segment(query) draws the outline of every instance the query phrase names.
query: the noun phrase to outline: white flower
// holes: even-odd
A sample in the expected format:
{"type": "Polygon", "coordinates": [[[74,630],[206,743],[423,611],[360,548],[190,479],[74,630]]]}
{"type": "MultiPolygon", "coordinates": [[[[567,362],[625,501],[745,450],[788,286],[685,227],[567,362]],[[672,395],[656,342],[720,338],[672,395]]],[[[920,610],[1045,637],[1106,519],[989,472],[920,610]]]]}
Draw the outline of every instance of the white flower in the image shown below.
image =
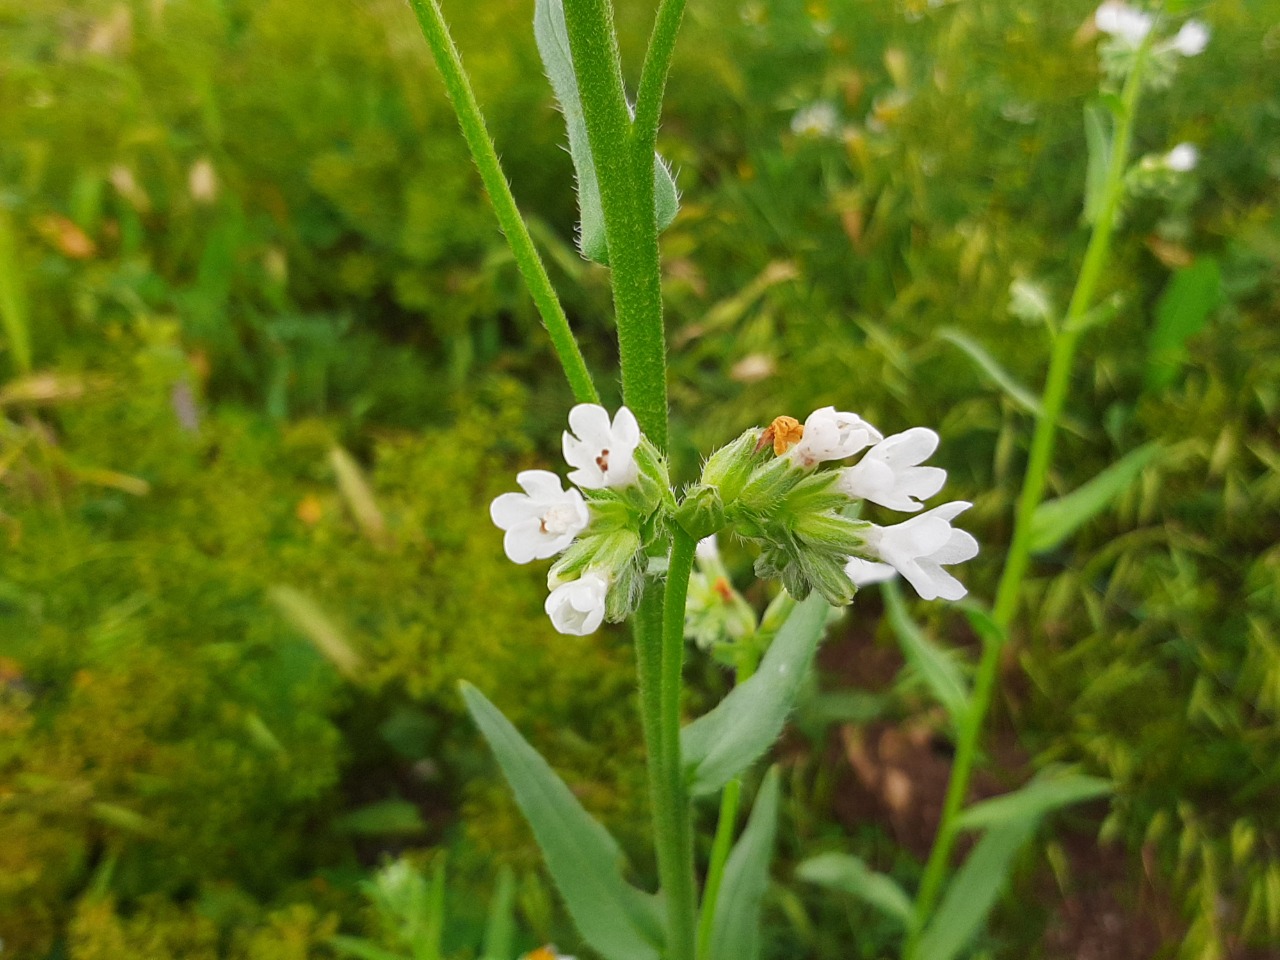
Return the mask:
{"type": "Polygon", "coordinates": [[[512,561],[519,564],[550,557],[564,550],[589,523],[589,512],[580,492],[576,489],[562,490],[560,478],[556,474],[542,470],[528,470],[517,474],[517,483],[526,493],[505,493],[494,499],[490,507],[490,514],[495,525],[506,531],[504,538],[504,551],[512,561]]]}
{"type": "Polygon", "coordinates": [[[1095,11],[1095,24],[1100,31],[1121,40],[1129,46],[1136,48],[1142,43],[1154,24],[1154,18],[1149,14],[1116,0],[1106,0],[1095,11]]]}
{"type": "Polygon", "coordinates": [[[1185,57],[1193,57],[1201,53],[1206,47],[1210,37],[1210,31],[1205,24],[1197,20],[1188,20],[1182,26],[1179,31],[1169,43],[1168,47],[1185,57]]]}
{"type": "Polygon", "coordinates": [[[834,106],[830,102],[818,101],[802,108],[793,115],[790,124],[791,131],[798,136],[816,138],[831,136],[835,131],[838,119],[834,106]]]}
{"type": "Polygon", "coordinates": [[[912,513],[921,509],[922,501],[936,494],[945,482],[946,472],[940,468],[919,466],[936,450],[939,442],[938,434],[929,428],[917,427],[884,439],[869,450],[859,463],[842,471],[837,488],[851,497],[868,500],[891,509],[912,513]]]}
{"type": "Polygon", "coordinates": [[[582,636],[591,634],[599,627],[604,617],[608,585],[607,581],[597,573],[587,571],[580,579],[562,583],[551,592],[546,601],[544,607],[556,630],[561,633],[582,636]]]}
{"type": "Polygon", "coordinates": [[[786,454],[797,464],[806,468],[812,468],[820,462],[845,459],[859,452],[882,439],[881,433],[854,413],[837,412],[834,407],[829,406],[815,411],[806,419],[801,439],[786,454]]]}
{"type": "Polygon", "coordinates": [[[626,406],[620,407],[611,424],[606,409],[596,404],[578,404],[571,409],[568,420],[572,433],[567,431],[563,434],[563,451],[565,459],[575,470],[569,474],[569,480],[584,489],[619,488],[631,484],[639,476],[634,454],[640,439],[640,430],[635,417],[626,406]]]}
{"type": "Polygon", "coordinates": [[[1170,170],[1177,172],[1189,172],[1198,165],[1199,153],[1195,145],[1188,143],[1179,143],[1164,158],[1164,165],[1170,170]]]}
{"type": "Polygon", "coordinates": [[[850,557],[844,568],[846,574],[855,586],[859,588],[892,579],[897,573],[896,569],[890,564],[870,561],[854,557],[850,557]]]}
{"type": "Polygon", "coordinates": [[[966,502],[957,501],[942,505],[909,520],[889,527],[872,526],[866,533],[866,546],[903,576],[924,600],[937,599],[958,600],[966,594],[966,587],[941,567],[972,559],[978,552],[978,542],[967,532],[952,528],[950,521],[972,505],[966,502]]]}
{"type": "Polygon", "coordinates": [[[695,548],[695,555],[698,560],[705,563],[714,563],[720,561],[720,556],[716,534],[712,534],[699,540],[695,548]]]}

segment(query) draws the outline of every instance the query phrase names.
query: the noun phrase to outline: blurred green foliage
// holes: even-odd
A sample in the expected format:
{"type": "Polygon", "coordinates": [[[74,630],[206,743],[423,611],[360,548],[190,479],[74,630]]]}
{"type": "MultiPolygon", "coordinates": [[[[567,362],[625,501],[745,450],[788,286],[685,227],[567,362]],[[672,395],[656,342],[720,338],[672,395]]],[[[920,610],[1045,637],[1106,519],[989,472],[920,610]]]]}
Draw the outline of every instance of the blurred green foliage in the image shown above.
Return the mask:
{"type": "MultiPolygon", "coordinates": [[[[334,930],[376,931],[359,902],[360,867],[402,847],[453,846],[458,901],[483,903],[499,855],[526,872],[517,902],[532,933],[574,947],[536,875],[533,845],[464,717],[453,684],[465,677],[492,697],[649,870],[628,649],[622,636],[557,637],[542,618],[540,573],[507,565],[484,509],[519,467],[548,464],[569,398],[486,204],[407,8],[391,0],[311,5],[282,0],[0,0],[0,303],[5,335],[0,370],[0,936],[14,957],[323,957],[334,930]],[[279,588],[291,588],[315,617],[288,616],[279,588]]],[[[1083,101],[1097,85],[1086,3],[694,1],[676,57],[660,147],[676,168],[684,209],[665,239],[677,469],[751,424],[835,402],[891,431],[924,422],[944,434],[940,455],[988,553],[966,572],[975,594],[990,595],[1030,428],[1028,413],[940,331],[959,330],[1036,393],[1048,342],[1029,300],[1063,307],[1082,251],[1083,101]]],[[[1170,90],[1146,100],[1136,133],[1141,153],[1193,140],[1203,153],[1191,195],[1131,202],[1108,281],[1117,316],[1086,339],[1052,486],[1065,494],[1147,441],[1165,450],[1114,508],[1039,560],[1026,592],[1017,663],[1009,663],[1002,723],[1038,761],[1076,761],[1118,783],[1102,835],[1145,857],[1187,926],[1166,954],[1205,960],[1280,937],[1280,551],[1280,206],[1280,99],[1276,1],[1220,0],[1204,11],[1215,37],[1170,90]],[[1219,287],[1201,316],[1172,317],[1162,295],[1187,288],[1212,257],[1219,287]]],[[[575,255],[571,166],[522,3],[448,4],[447,10],[507,170],[602,384],[613,382],[606,275],[575,255]]],[[[877,956],[876,923],[791,881],[784,864],[770,898],[775,958],[877,956]]],[[[790,769],[784,848],[799,855],[835,839],[910,880],[913,862],[870,824],[850,839],[832,816],[833,759],[818,749],[790,769]]],[[[992,956],[1046,956],[1023,903],[985,944],[992,956]]],[[[651,11],[628,2],[619,12],[631,79],[651,11]]],[[[483,907],[445,939],[458,956],[474,955],[483,907]]]]}

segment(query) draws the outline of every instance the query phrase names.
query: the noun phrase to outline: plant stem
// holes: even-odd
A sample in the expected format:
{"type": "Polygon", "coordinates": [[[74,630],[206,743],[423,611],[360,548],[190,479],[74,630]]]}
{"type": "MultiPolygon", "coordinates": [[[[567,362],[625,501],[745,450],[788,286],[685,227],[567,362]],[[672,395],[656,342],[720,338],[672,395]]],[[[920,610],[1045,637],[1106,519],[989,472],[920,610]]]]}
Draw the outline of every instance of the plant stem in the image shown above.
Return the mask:
{"type": "Polygon", "coordinates": [[[1042,399],[1041,416],[1037,419],[1023,483],[1015,510],[1014,532],[997,589],[993,618],[997,629],[984,636],[982,653],[969,706],[958,731],[958,742],[938,831],[918,892],[904,958],[914,960],[925,923],[938,900],[959,829],[956,824],[966,798],[985,719],[994,694],[1001,653],[1013,621],[1032,552],[1032,520],[1045,494],[1058,426],[1069,391],[1071,367],[1083,328],[1081,322],[1091,307],[1096,287],[1107,261],[1119,206],[1123,197],[1134,119],[1150,37],[1148,37],[1123,88],[1110,155],[1103,203],[1096,220],[1061,330],[1055,336],[1042,399]]]}
{"type": "Polygon", "coordinates": [[[697,935],[697,960],[707,960],[710,951],[716,905],[723,878],[726,863],[731,850],[741,791],[741,781],[731,779],[722,792],[717,827],[712,847],[703,897],[703,905],[699,919],[697,935]]]}
{"type": "Polygon", "coordinates": [[[447,94],[454,108],[464,137],[522,277],[535,303],[577,402],[599,403],[599,397],[563,309],[514,199],[455,45],[449,33],[437,0],[409,0],[443,79],[447,94]]]}
{"type": "Polygon", "coordinates": [[[635,148],[642,159],[654,151],[664,90],[672,59],[676,39],[687,0],[662,0],[658,9],[643,67],[637,98],[634,124],[635,148]]]}
{"type": "Polygon", "coordinates": [[[662,745],[663,782],[658,792],[658,861],[668,916],[668,960],[694,960],[697,903],[694,877],[691,812],[680,745],[680,706],[684,649],[684,622],[688,586],[695,554],[695,540],[677,528],[672,540],[663,610],[660,734],[662,745]]]}
{"type": "Polygon", "coordinates": [[[667,446],[666,358],[660,280],[660,266],[654,198],[652,141],[644,151],[636,149],[636,138],[624,92],[611,8],[607,0],[573,0],[565,5],[566,24],[592,155],[596,163],[614,298],[624,401],[635,414],[644,433],[662,450],[667,446]]]}

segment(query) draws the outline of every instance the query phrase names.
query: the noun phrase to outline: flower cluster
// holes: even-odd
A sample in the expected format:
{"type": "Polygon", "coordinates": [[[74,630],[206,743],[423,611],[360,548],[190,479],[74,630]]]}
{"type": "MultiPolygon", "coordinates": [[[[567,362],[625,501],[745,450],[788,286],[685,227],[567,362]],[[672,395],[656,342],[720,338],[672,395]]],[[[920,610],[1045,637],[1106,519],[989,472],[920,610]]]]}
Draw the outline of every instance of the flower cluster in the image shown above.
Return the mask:
{"type": "Polygon", "coordinates": [[[945,470],[924,464],[940,442],[937,433],[921,426],[887,437],[856,414],[825,406],[804,421],[779,416],[766,429],[750,429],[706,460],[700,481],[676,501],[662,456],[641,434],[634,416],[624,406],[611,421],[603,407],[583,404],[572,408],[563,447],[573,487],[565,490],[556,474],[537,470],[521,472],[516,480],[524,492],[502,494],[491,505],[492,520],[503,530],[506,554],[518,564],[559,555],[548,576],[547,612],[558,631],[581,635],[593,632],[604,620],[619,621],[634,609],[650,570],[650,555],[660,552],[673,523],[700,542],[725,529],[760,548],[755,572],[763,578],[776,578],[798,600],[816,590],[832,605],[848,604],[859,586],[901,573],[923,599],[959,599],[967,591],[945,567],[973,558],[979,549],[974,537],[950,524],[970,503],[956,501],[919,513],[946,481],[945,470]],[[857,517],[863,502],[918,516],[882,527],[857,517]],[[824,466],[854,459],[858,461],[832,470],[824,466]]]}
{"type": "Polygon", "coordinates": [[[521,564],[562,554],[547,576],[550,593],[544,606],[557,631],[583,636],[594,632],[605,619],[622,621],[638,601],[647,565],[646,547],[661,537],[664,499],[670,498],[666,467],[658,451],[643,438],[633,413],[623,406],[612,419],[599,405],[581,404],[569,411],[570,430],[563,434],[563,455],[572,470],[567,479],[577,486],[564,489],[559,475],[545,470],[525,470],[516,476],[523,493],[503,493],[492,502],[490,512],[493,522],[504,531],[504,549],[510,560],[521,564]]]}
{"type": "Polygon", "coordinates": [[[1167,86],[1172,80],[1179,59],[1197,56],[1206,48],[1210,35],[1208,27],[1198,20],[1187,20],[1174,35],[1161,40],[1151,40],[1150,36],[1158,24],[1155,14],[1116,0],[1106,0],[1095,10],[1094,21],[1097,30],[1107,37],[1099,49],[1101,67],[1109,80],[1118,85],[1127,77],[1140,50],[1146,45],[1150,63],[1146,76],[1148,85],[1155,87],[1167,86]]]}

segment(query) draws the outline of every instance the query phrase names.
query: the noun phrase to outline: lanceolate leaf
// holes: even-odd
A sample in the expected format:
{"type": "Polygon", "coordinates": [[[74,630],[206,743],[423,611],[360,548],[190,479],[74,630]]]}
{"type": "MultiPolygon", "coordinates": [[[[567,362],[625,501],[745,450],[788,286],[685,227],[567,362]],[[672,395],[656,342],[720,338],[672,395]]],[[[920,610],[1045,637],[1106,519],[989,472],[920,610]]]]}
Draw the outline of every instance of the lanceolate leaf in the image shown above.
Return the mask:
{"type": "Polygon", "coordinates": [[[968,706],[969,694],[967,685],[954,658],[934,644],[911,618],[907,610],[900,591],[894,583],[888,582],[883,587],[887,615],[898,638],[905,657],[936,699],[947,711],[953,722],[958,725],[968,706]]]}
{"type": "Polygon", "coordinates": [[[608,960],[660,960],[661,924],[653,899],[627,884],[621,874],[622,853],[616,841],[584,808],[546,762],[492,704],[476,688],[464,683],[461,691],[474,720],[491,747],[540,846],[550,873],[583,939],[608,960]]]}
{"type": "Polygon", "coordinates": [[[829,606],[816,594],[795,606],[765,654],[757,671],[751,678],[731,691],[715,708],[683,729],[681,735],[681,745],[692,794],[703,794],[716,790],[738,775],[769,748],[780,734],[824,631],[829,606]]]}
{"type": "MultiPolygon", "coordinates": [[[[534,23],[535,40],[545,68],[566,121],[570,151],[577,177],[580,213],[579,246],[584,257],[602,264],[609,263],[596,166],[588,138],[561,0],[536,0],[534,23]]],[[[670,172],[660,157],[655,155],[654,168],[655,214],[659,232],[668,227],[678,211],[678,195],[670,172]]]]}
{"type": "Polygon", "coordinates": [[[1079,774],[1037,778],[1015,792],[977,803],[964,811],[958,818],[958,826],[967,829],[981,829],[1024,818],[1038,819],[1060,808],[1104,796],[1112,791],[1112,784],[1105,779],[1079,774]]]}
{"type": "Polygon", "coordinates": [[[912,912],[912,902],[897,882],[887,875],[872,870],[857,856],[838,853],[826,853],[802,862],[797,870],[797,876],[801,879],[824,887],[853,895],[879,910],[883,914],[894,919],[904,926],[908,925],[912,912]]]}
{"type": "Polygon", "coordinates": [[[769,869],[775,836],[779,794],[779,775],[775,767],[766,776],[745,829],[726,862],[724,878],[714,909],[711,946],[708,960],[758,960],[761,950],[761,906],[769,879],[769,869]]]}
{"type": "Polygon", "coordinates": [[[1087,149],[1087,166],[1083,220],[1090,225],[1096,220],[1104,201],[1104,192],[1108,177],[1112,144],[1111,127],[1112,115],[1104,104],[1095,101],[1085,105],[1084,121],[1087,149]]]}
{"type": "Polygon", "coordinates": [[[1160,389],[1172,383],[1187,356],[1186,341],[1205,327],[1209,317],[1222,301],[1221,271],[1216,260],[1203,256],[1190,266],[1175,273],[1161,297],[1156,309],[1156,324],[1151,334],[1144,381],[1147,389],[1160,389]]]}
{"type": "Polygon", "coordinates": [[[936,335],[958,347],[998,386],[1019,406],[1028,412],[1038,417],[1042,414],[1042,406],[1039,399],[1025,386],[1014,377],[979,343],[960,331],[952,329],[942,329],[936,335]]]}
{"type": "Polygon", "coordinates": [[[1007,882],[1013,860],[1018,851],[1032,835],[1038,822],[1036,818],[1023,817],[1002,823],[989,829],[952,880],[940,905],[924,932],[916,955],[927,960],[953,960],[981,927],[1007,882]]]}
{"type": "Polygon", "coordinates": [[[1055,548],[1085,523],[1103,510],[1142,473],[1145,468],[1160,453],[1160,447],[1153,442],[1132,451],[1077,489],[1062,497],[1040,504],[1032,518],[1031,546],[1033,551],[1040,552],[1055,548]]]}

